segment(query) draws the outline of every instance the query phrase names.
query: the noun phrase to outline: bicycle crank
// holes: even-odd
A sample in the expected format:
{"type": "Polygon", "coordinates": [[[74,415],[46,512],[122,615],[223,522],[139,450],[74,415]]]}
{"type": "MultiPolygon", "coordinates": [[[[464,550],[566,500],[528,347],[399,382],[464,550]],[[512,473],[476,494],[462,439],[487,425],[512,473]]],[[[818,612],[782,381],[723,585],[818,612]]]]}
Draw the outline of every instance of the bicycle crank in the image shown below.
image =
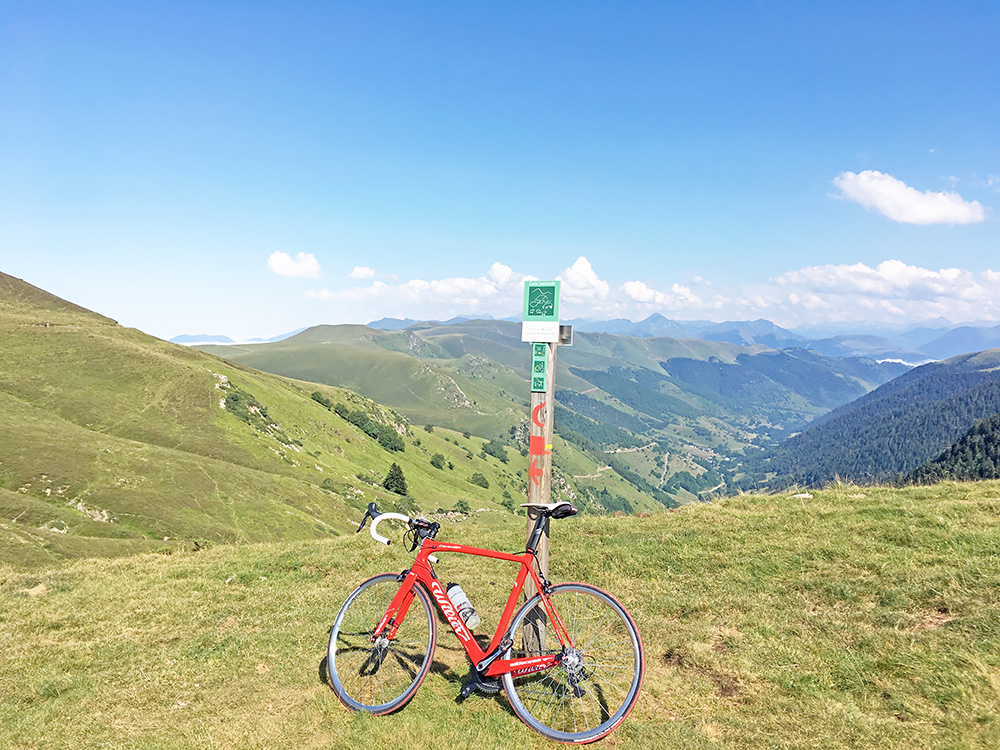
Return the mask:
{"type": "Polygon", "coordinates": [[[478,692],[489,695],[498,694],[502,688],[501,684],[499,679],[489,678],[482,677],[474,668],[471,672],[471,678],[461,689],[459,696],[460,701],[465,699],[474,692],[478,692]]]}

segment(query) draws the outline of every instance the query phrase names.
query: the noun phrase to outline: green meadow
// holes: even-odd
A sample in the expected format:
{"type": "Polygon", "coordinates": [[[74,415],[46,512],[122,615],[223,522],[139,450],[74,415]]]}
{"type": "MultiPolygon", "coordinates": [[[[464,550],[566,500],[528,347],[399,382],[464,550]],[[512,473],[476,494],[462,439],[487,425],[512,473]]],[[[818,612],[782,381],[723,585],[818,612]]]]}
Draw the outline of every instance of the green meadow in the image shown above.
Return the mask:
{"type": "MultiPolygon", "coordinates": [[[[615,594],[635,616],[645,642],[647,674],[643,691],[631,717],[602,745],[627,748],[994,748],[1000,746],[1000,482],[905,488],[839,486],[819,492],[737,497],[642,517],[577,517],[553,523],[551,579],[591,581],[615,594]]],[[[393,716],[377,718],[347,712],[320,678],[328,628],[348,591],[371,574],[408,568],[410,557],[402,544],[383,547],[366,535],[349,534],[309,540],[186,547],[114,558],[91,558],[31,569],[0,567],[0,746],[12,748],[497,748],[550,746],[513,717],[503,695],[455,701],[469,668],[454,636],[441,625],[433,670],[412,703],[393,716]]],[[[437,575],[461,582],[483,616],[482,633],[494,627],[514,569],[473,559],[442,556],[437,575]]],[[[524,518],[484,511],[447,520],[439,538],[515,551],[524,544],[524,518]]]]}

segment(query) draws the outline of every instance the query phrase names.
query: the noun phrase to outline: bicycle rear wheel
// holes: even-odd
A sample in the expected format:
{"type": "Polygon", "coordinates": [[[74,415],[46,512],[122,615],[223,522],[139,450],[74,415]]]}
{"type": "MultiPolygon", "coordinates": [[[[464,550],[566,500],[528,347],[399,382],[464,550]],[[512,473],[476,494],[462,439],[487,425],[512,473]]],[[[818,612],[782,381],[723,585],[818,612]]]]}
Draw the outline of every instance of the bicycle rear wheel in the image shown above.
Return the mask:
{"type": "Polygon", "coordinates": [[[503,675],[503,684],[510,705],[519,718],[532,729],[553,740],[570,743],[586,743],[600,739],[620,725],[636,702],[644,676],[643,646],[636,626],[624,607],[606,592],[587,584],[572,583],[553,586],[549,598],[574,644],[564,650],[546,616],[537,595],[523,605],[513,618],[511,629],[513,644],[504,657],[508,659],[528,658],[546,654],[560,655],[560,661],[551,669],[520,676],[509,673],[503,675]]]}
{"type": "Polygon", "coordinates": [[[414,598],[393,639],[373,638],[374,632],[400,587],[396,574],[381,574],[362,583],[347,599],[341,608],[331,629],[327,663],[331,686],[343,704],[351,709],[382,715],[401,709],[412,698],[430,669],[436,640],[436,623],[428,596],[419,584],[413,586],[414,598]]]}

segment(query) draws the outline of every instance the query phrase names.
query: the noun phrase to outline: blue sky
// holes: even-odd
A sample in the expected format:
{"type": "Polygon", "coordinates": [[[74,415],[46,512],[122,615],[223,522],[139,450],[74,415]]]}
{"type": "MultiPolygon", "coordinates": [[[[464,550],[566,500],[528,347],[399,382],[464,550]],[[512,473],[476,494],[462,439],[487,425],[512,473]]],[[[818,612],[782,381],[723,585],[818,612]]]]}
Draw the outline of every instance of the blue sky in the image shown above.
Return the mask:
{"type": "Polygon", "coordinates": [[[160,337],[192,332],[264,337],[319,323],[364,322],[382,317],[445,318],[458,314],[518,315],[525,278],[563,279],[563,317],[643,318],[653,312],[680,319],[771,319],[783,325],[909,326],[935,319],[1000,322],[1000,69],[996,49],[1000,3],[621,2],[617,3],[13,2],[0,5],[0,270],[160,337]]]}

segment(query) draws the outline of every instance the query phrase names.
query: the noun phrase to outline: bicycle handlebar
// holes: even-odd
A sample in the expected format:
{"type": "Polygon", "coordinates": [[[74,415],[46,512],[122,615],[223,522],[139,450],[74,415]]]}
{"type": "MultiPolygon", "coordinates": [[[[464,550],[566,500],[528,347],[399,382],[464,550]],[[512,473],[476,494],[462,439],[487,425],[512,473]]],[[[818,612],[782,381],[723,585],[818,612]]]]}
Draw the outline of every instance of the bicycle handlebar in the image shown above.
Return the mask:
{"type": "Polygon", "coordinates": [[[370,534],[375,540],[388,546],[391,540],[377,533],[377,527],[379,523],[385,520],[398,520],[410,525],[411,517],[398,513],[389,512],[380,514],[373,519],[370,529],[370,534]]]}

